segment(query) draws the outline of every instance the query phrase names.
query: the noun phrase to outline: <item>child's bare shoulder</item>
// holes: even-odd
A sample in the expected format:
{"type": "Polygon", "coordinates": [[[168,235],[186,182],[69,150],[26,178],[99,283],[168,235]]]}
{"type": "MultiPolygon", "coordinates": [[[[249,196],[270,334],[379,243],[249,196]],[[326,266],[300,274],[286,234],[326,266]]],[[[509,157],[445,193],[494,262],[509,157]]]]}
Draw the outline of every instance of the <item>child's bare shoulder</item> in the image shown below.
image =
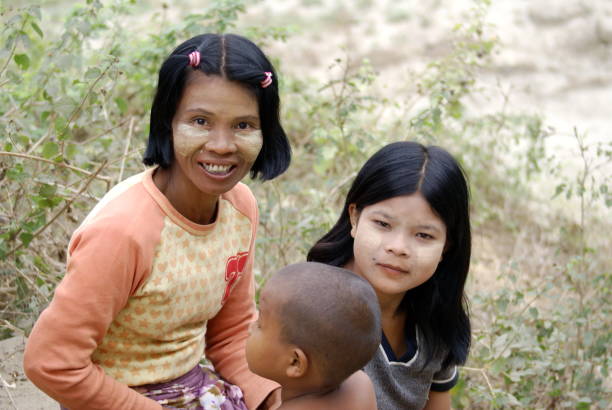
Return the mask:
{"type": "Polygon", "coordinates": [[[362,410],[377,410],[375,391],[372,382],[365,372],[359,370],[352,375],[345,381],[341,387],[340,393],[342,394],[341,400],[342,405],[336,408],[362,410]],[[342,403],[347,403],[347,406],[346,406],[342,403]]]}
{"type": "Polygon", "coordinates": [[[376,400],[373,386],[371,380],[363,371],[359,370],[353,374],[341,384],[339,388],[327,394],[318,396],[305,396],[287,402],[282,404],[279,410],[377,410],[376,400]]]}

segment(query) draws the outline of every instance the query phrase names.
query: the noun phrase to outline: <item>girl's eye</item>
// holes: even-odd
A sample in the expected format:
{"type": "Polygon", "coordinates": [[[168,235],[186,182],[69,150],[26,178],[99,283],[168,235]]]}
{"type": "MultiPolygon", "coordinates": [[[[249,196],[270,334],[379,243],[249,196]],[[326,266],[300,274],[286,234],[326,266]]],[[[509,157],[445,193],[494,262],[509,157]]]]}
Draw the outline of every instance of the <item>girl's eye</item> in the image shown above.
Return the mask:
{"type": "Polygon", "coordinates": [[[417,233],[417,237],[424,239],[434,239],[434,237],[433,236],[426,233],[420,232],[421,233],[417,233]]]}
{"type": "Polygon", "coordinates": [[[379,220],[375,220],[374,223],[384,228],[387,228],[391,226],[386,222],[379,220]]]}
{"type": "Polygon", "coordinates": [[[196,118],[195,121],[195,123],[202,126],[207,124],[207,120],[203,118],[196,118]]]}
{"type": "Polygon", "coordinates": [[[242,121],[244,122],[240,122],[237,124],[237,128],[242,130],[246,130],[246,129],[250,128],[250,124],[247,124],[249,123],[242,121]]]}

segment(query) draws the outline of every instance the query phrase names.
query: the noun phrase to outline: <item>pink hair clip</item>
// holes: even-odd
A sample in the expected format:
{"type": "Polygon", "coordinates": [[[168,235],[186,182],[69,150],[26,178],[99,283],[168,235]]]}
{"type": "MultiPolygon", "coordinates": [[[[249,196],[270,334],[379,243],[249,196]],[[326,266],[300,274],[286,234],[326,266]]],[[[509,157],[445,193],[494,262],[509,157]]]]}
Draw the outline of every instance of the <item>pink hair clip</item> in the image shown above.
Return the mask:
{"type": "Polygon", "coordinates": [[[200,63],[200,52],[196,50],[196,51],[191,52],[188,56],[189,58],[189,66],[196,67],[198,67],[200,63]]]}
{"type": "Polygon", "coordinates": [[[272,84],[272,73],[270,72],[264,72],[264,73],[266,77],[265,79],[261,81],[261,86],[262,88],[266,88],[270,85],[272,84]]]}

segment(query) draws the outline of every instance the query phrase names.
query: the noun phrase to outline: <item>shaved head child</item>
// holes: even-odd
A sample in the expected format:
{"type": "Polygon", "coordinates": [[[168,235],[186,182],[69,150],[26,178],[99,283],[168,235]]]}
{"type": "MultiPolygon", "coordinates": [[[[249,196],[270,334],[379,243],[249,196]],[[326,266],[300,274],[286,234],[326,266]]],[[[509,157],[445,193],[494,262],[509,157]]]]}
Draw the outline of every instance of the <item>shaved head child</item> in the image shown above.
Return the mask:
{"type": "Polygon", "coordinates": [[[348,270],[314,262],[304,262],[285,267],[269,279],[261,292],[259,306],[259,318],[252,326],[246,349],[246,354],[249,367],[252,372],[281,384],[282,410],[319,409],[376,410],[375,394],[370,380],[361,369],[370,361],[380,344],[381,332],[380,310],[376,294],[368,282],[348,270]]]}

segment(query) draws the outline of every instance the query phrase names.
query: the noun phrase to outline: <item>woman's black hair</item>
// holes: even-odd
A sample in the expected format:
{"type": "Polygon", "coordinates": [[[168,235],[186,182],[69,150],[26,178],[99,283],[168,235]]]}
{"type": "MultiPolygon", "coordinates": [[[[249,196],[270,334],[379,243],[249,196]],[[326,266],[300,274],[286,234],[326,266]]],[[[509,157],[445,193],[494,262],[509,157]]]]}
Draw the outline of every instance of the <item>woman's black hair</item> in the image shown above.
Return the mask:
{"type": "Polygon", "coordinates": [[[335,225],[308,251],[307,260],[325,263],[336,266],[343,266],[353,259],[353,239],[350,233],[349,204],[355,204],[358,211],[381,201],[403,195],[409,195],[417,192],[421,193],[433,210],[443,221],[447,230],[447,240],[442,259],[432,277],[420,286],[407,291],[399,307],[405,310],[410,321],[415,322],[424,338],[427,361],[445,354],[444,365],[461,364],[467,360],[471,338],[471,329],[464,288],[469,268],[471,249],[471,238],[469,216],[469,191],[465,176],[458,162],[444,149],[434,146],[424,146],[415,142],[395,142],[382,148],[369,159],[360,170],[349,191],[341,214],[335,225]]]}
{"type": "Polygon", "coordinates": [[[160,68],[158,86],[151,110],[149,138],[143,161],[147,165],[159,165],[163,168],[170,167],[174,159],[172,139],[172,121],[183,93],[188,75],[195,70],[199,70],[207,75],[218,75],[241,84],[251,91],[257,99],[263,142],[262,148],[250,171],[252,179],[259,175],[262,180],[272,179],[281,174],[288,168],[291,158],[291,149],[287,138],[279,120],[279,100],[277,75],[272,65],[262,51],[251,41],[238,35],[230,34],[221,35],[215,34],[203,34],[192,38],[179,45],[164,62],[160,68]],[[198,50],[201,56],[199,65],[195,68],[189,65],[189,53],[198,50]],[[265,72],[272,72],[272,84],[265,88],[260,85],[266,77],[265,72]]]}

